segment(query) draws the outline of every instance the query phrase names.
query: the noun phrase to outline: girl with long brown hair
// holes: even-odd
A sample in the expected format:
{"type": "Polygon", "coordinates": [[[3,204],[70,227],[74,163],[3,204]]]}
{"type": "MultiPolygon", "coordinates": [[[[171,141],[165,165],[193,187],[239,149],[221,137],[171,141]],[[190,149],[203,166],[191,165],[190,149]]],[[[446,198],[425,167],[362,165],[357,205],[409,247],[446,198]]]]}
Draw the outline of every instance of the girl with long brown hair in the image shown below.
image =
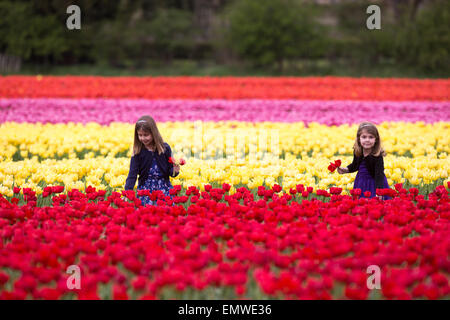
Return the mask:
{"type": "MultiPolygon", "coordinates": [[[[133,190],[138,176],[139,176],[138,185],[138,190],[147,190],[151,193],[156,190],[161,190],[165,196],[170,196],[169,192],[173,187],[170,181],[169,177],[176,177],[179,173],[180,169],[180,165],[175,165],[168,160],[173,155],[170,147],[162,138],[155,121],[151,116],[143,116],[135,123],[133,153],[130,162],[130,170],[126,181],[125,190],[133,190]]],[[[143,205],[154,204],[148,196],[140,196],[143,205]]]]}
{"type": "MultiPolygon", "coordinates": [[[[359,125],[355,141],[353,148],[354,152],[353,162],[346,167],[337,169],[340,174],[349,173],[358,171],[354,183],[354,189],[360,189],[362,195],[372,198],[376,196],[376,189],[385,189],[389,187],[384,171],[384,164],[383,157],[387,154],[382,147],[381,140],[378,130],[375,125],[369,122],[364,122],[359,125]]],[[[385,200],[390,198],[388,196],[384,196],[385,200]]]]}

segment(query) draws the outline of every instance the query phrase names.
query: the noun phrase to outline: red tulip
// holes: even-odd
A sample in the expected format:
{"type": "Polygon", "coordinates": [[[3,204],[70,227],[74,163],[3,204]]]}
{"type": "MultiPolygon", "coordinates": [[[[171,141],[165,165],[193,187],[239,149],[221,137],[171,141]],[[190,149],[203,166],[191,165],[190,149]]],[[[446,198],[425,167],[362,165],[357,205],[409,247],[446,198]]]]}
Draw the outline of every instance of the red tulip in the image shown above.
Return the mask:
{"type": "Polygon", "coordinates": [[[337,195],[341,194],[342,190],[342,188],[332,187],[330,189],[330,193],[336,195],[337,195]]]}
{"type": "Polygon", "coordinates": [[[169,157],[169,163],[176,165],[183,165],[187,162],[183,159],[177,160],[175,158],[171,157],[169,157]]]}
{"type": "Polygon", "coordinates": [[[7,281],[8,283],[9,277],[9,275],[3,272],[0,272],[0,285],[4,285],[7,281]]]}
{"type": "Polygon", "coordinates": [[[60,193],[64,191],[64,186],[52,186],[52,193],[60,193]]]}
{"type": "Polygon", "coordinates": [[[330,162],[330,166],[329,164],[328,169],[330,172],[334,172],[337,168],[341,166],[341,160],[337,160],[333,162],[330,162]]]}
{"type": "Polygon", "coordinates": [[[336,168],[337,168],[341,166],[341,160],[337,159],[339,160],[335,160],[334,165],[336,168]]]}
{"type": "Polygon", "coordinates": [[[282,189],[280,185],[276,184],[274,184],[272,188],[273,191],[277,193],[281,191],[282,189]]]}

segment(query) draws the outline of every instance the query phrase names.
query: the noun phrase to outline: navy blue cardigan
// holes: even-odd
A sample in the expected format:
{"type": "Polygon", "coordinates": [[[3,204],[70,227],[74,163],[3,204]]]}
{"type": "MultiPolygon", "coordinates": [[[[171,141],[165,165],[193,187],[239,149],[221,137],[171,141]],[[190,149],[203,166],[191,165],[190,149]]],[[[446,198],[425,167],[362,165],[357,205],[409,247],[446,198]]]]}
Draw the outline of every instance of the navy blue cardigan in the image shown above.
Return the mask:
{"type": "Polygon", "coordinates": [[[384,172],[384,166],[383,155],[375,156],[371,154],[365,157],[362,155],[358,157],[354,154],[353,160],[351,164],[347,166],[349,173],[351,173],[359,170],[359,167],[362,161],[365,161],[366,166],[370,175],[375,181],[375,187],[382,190],[385,175],[384,172]]]}
{"type": "Polygon", "coordinates": [[[159,155],[157,151],[153,152],[148,150],[144,147],[141,149],[140,153],[131,157],[130,166],[130,170],[127,179],[126,178],[125,190],[133,190],[138,175],[139,175],[138,186],[139,187],[143,186],[147,178],[153,158],[155,157],[157,164],[163,175],[163,178],[170,182],[169,176],[176,177],[178,173],[174,175],[173,172],[173,164],[169,163],[168,159],[172,156],[171,147],[166,143],[164,143],[165,151],[159,155]]]}

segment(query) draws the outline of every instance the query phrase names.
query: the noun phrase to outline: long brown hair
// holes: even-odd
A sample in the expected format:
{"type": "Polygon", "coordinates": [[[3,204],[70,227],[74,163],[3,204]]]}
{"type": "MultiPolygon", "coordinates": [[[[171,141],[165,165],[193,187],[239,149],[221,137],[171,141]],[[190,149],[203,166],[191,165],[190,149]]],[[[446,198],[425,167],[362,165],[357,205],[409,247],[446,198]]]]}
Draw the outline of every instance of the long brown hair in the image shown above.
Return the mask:
{"type": "Polygon", "coordinates": [[[143,147],[143,143],[139,140],[138,133],[139,130],[143,130],[143,131],[151,134],[153,139],[152,140],[152,146],[155,147],[159,154],[163,153],[165,150],[164,146],[164,142],[157,127],[155,120],[150,116],[147,115],[140,117],[136,123],[134,133],[133,155],[139,154],[143,147]]]}
{"type": "Polygon", "coordinates": [[[363,129],[364,130],[368,133],[374,136],[376,139],[374,146],[373,146],[371,154],[375,156],[379,156],[381,154],[382,156],[386,156],[386,153],[382,146],[380,136],[377,127],[372,123],[368,122],[364,122],[359,125],[356,138],[353,149],[354,149],[355,153],[355,155],[359,157],[363,154],[363,149],[360,143],[360,137],[362,133],[363,129]]]}

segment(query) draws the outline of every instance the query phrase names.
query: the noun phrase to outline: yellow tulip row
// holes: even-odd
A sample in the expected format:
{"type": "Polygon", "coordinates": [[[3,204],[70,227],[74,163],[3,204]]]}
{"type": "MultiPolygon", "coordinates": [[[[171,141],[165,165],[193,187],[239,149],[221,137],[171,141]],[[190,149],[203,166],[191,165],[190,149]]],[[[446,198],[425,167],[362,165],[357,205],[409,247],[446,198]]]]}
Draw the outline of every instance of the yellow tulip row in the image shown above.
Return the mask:
{"type": "MultiPolygon", "coordinates": [[[[228,121],[224,122],[169,122],[157,124],[163,137],[172,147],[174,153],[188,158],[192,153],[203,159],[220,158],[233,155],[239,157],[249,154],[259,160],[267,153],[274,155],[294,155],[304,158],[308,156],[315,158],[331,158],[337,155],[351,155],[358,125],[327,126],[311,122],[307,128],[303,123],[277,123],[273,122],[253,123],[228,121]]],[[[40,159],[57,158],[66,158],[70,159],[103,157],[108,156],[131,156],[131,148],[133,141],[134,128],[133,124],[115,123],[108,126],[102,126],[96,123],[82,124],[58,124],[2,123],[0,127],[0,160],[25,159],[35,156],[40,159]]],[[[450,122],[441,122],[432,124],[418,123],[386,122],[378,125],[383,145],[389,154],[403,155],[417,157],[426,155],[430,159],[446,159],[450,153],[450,122]]]]}
{"type": "MultiPolygon", "coordinates": [[[[266,154],[262,160],[250,161],[249,156],[244,160],[238,160],[230,158],[205,160],[192,157],[187,159],[186,165],[182,166],[180,175],[172,179],[172,185],[181,185],[185,187],[193,185],[201,187],[205,184],[216,182],[220,184],[228,183],[234,186],[244,185],[251,189],[261,185],[271,186],[276,183],[280,183],[286,191],[300,183],[318,189],[326,189],[332,186],[342,187],[347,191],[353,188],[353,183],[356,173],[340,175],[336,172],[330,173],[327,168],[329,163],[338,158],[319,156],[299,158],[288,154],[285,159],[266,154]]],[[[35,158],[18,161],[0,161],[0,193],[12,196],[12,186],[29,187],[41,194],[43,185],[65,185],[67,190],[77,189],[84,190],[86,186],[90,185],[100,189],[106,189],[110,187],[116,190],[122,190],[129,170],[130,159],[125,157],[117,158],[109,156],[90,159],[50,159],[39,161],[35,158]]],[[[447,183],[450,172],[450,156],[434,159],[427,156],[420,156],[413,158],[388,154],[385,158],[385,173],[392,188],[395,183],[408,181],[415,185],[426,185],[439,182],[447,183]]],[[[352,160],[352,156],[340,156],[343,166],[347,166],[352,160]]]]}

